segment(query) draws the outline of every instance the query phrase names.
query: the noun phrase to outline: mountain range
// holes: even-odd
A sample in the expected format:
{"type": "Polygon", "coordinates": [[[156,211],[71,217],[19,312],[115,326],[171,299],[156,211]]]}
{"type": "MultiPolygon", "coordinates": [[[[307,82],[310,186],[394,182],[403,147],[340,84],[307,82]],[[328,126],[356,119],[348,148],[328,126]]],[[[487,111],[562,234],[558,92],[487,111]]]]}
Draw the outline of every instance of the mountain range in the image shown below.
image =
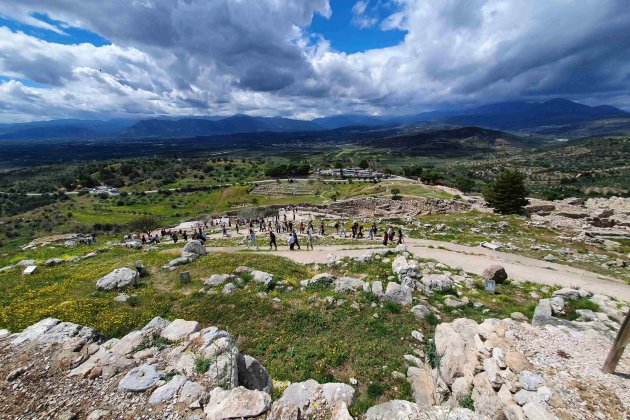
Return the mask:
{"type": "MultiPolygon", "coordinates": [[[[448,126],[473,126],[510,131],[553,129],[555,134],[561,134],[563,125],[568,130],[585,123],[592,125],[609,119],[622,120],[621,129],[630,128],[630,114],[620,109],[605,105],[592,107],[563,99],[554,99],[544,102],[510,102],[496,103],[468,109],[447,111],[437,111],[405,116],[389,117],[358,115],[340,115],[314,119],[309,121],[277,117],[256,117],[239,114],[228,117],[163,117],[137,120],[129,119],[95,120],[83,120],[69,119],[10,124],[0,124],[0,140],[84,139],[103,138],[188,138],[192,137],[266,132],[275,133],[308,132],[327,130],[356,126],[367,127],[382,127],[421,124],[438,124],[448,126]]],[[[618,124],[613,126],[620,129],[618,124]]]]}

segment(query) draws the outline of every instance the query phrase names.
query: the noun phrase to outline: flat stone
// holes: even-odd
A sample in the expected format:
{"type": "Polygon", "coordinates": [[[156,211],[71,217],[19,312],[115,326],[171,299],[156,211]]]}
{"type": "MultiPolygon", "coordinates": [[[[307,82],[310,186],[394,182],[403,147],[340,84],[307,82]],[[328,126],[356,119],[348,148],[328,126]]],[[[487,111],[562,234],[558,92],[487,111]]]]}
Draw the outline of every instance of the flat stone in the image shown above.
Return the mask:
{"type": "Polygon", "coordinates": [[[256,390],[249,390],[241,386],[230,390],[224,390],[220,388],[213,389],[210,394],[210,400],[206,405],[204,410],[209,420],[216,420],[246,418],[259,416],[267,412],[271,407],[271,397],[267,393],[256,390]]]}
{"type": "Polygon", "coordinates": [[[142,392],[154,386],[160,377],[154,365],[144,364],[131,370],[121,380],[118,385],[118,390],[124,392],[142,392]]]}
{"type": "Polygon", "coordinates": [[[175,395],[186,382],[186,377],[182,375],[176,375],[168,382],[164,385],[156,389],[151,395],[148,402],[153,405],[162,403],[172,399],[175,395]]]}
{"type": "Polygon", "coordinates": [[[126,267],[122,267],[114,270],[105,276],[99,279],[96,284],[97,289],[106,291],[115,289],[122,290],[132,286],[136,285],[139,277],[138,271],[126,267]]]}
{"type": "Polygon", "coordinates": [[[523,412],[525,416],[529,420],[557,420],[558,418],[547,410],[543,404],[535,402],[529,402],[523,406],[523,412]]]}

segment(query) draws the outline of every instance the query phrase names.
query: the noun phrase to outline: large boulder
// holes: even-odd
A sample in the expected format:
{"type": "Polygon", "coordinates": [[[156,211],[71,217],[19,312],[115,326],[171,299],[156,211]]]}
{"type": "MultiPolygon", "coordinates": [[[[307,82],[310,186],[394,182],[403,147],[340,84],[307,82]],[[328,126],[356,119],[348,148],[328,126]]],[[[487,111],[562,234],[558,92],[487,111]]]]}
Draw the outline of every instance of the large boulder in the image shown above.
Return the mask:
{"type": "MultiPolygon", "coordinates": [[[[195,352],[199,356],[209,360],[210,364],[209,368],[204,374],[205,381],[215,387],[220,387],[224,389],[231,389],[238,386],[238,375],[237,358],[238,350],[236,346],[236,339],[228,333],[215,327],[210,327],[200,331],[197,341],[198,347],[195,352]]],[[[182,356],[184,366],[188,363],[188,356],[186,352],[182,356]]]]}
{"type": "Polygon", "coordinates": [[[393,302],[402,305],[408,305],[412,303],[412,295],[411,290],[409,287],[393,282],[389,282],[387,285],[384,297],[383,298],[384,300],[393,302]]]}
{"type": "Polygon", "coordinates": [[[354,291],[358,290],[363,289],[365,282],[359,279],[350,277],[341,277],[334,281],[335,288],[333,289],[337,292],[345,292],[354,291]]]}
{"type": "Polygon", "coordinates": [[[580,298],[580,291],[570,288],[563,288],[553,292],[553,297],[558,297],[562,299],[567,301],[570,300],[575,300],[580,298]]]}
{"type": "Polygon", "coordinates": [[[200,240],[195,240],[190,242],[185,245],[182,251],[182,257],[191,257],[196,258],[202,256],[207,255],[208,251],[200,240]]]}
{"type": "Polygon", "coordinates": [[[271,406],[271,399],[270,395],[264,392],[256,390],[249,390],[243,387],[238,387],[230,390],[224,390],[220,388],[213,389],[210,393],[210,399],[204,409],[208,419],[212,420],[235,419],[257,417],[267,412],[271,406]]]}
{"type": "Polygon", "coordinates": [[[58,319],[54,318],[46,318],[28,327],[23,331],[12,338],[11,344],[15,346],[25,343],[35,342],[43,344],[53,344],[62,343],[70,339],[78,339],[85,343],[96,341],[98,337],[98,333],[94,329],[69,322],[62,322],[58,319]]]}
{"type": "Polygon", "coordinates": [[[411,308],[411,312],[415,315],[417,319],[421,320],[429,316],[431,313],[427,306],[420,304],[411,308]]]}
{"type": "Polygon", "coordinates": [[[264,284],[267,288],[269,287],[273,279],[273,275],[269,273],[257,270],[253,270],[249,272],[252,276],[252,280],[256,282],[264,284]]]}
{"type": "Polygon", "coordinates": [[[441,323],[436,328],[434,338],[436,350],[440,357],[440,364],[439,371],[444,382],[448,385],[452,385],[457,378],[463,377],[468,378],[471,382],[478,362],[475,340],[479,326],[475,321],[465,318],[459,318],[450,323],[441,323]]]}
{"type": "Polygon", "coordinates": [[[155,366],[148,364],[144,364],[129,371],[121,380],[118,386],[118,390],[122,392],[142,392],[154,386],[160,377],[155,366]]]}
{"type": "Polygon", "coordinates": [[[138,271],[129,268],[123,267],[114,270],[105,276],[99,279],[96,284],[97,289],[106,291],[113,290],[123,290],[131,286],[136,285],[139,277],[138,271]]]}
{"type": "Polygon", "coordinates": [[[439,274],[433,274],[429,275],[422,276],[421,285],[425,291],[430,293],[435,291],[440,292],[444,292],[448,291],[452,289],[452,282],[451,278],[445,275],[439,274]]]}
{"type": "Polygon", "coordinates": [[[474,386],[472,394],[472,399],[474,402],[475,412],[486,417],[487,419],[500,420],[506,419],[502,409],[502,402],[490,383],[486,372],[482,372],[474,377],[474,386]]]}
{"type": "Polygon", "coordinates": [[[235,280],[235,276],[234,276],[227,274],[213,274],[213,275],[203,281],[203,285],[211,287],[218,286],[226,282],[233,280],[235,280]]]}
{"type": "Polygon", "coordinates": [[[336,277],[333,275],[329,273],[320,273],[311,278],[311,279],[303,281],[302,284],[303,286],[322,285],[327,285],[331,284],[335,281],[336,277]]]}
{"type": "Polygon", "coordinates": [[[500,265],[492,265],[485,269],[482,274],[482,278],[489,280],[495,280],[496,284],[500,284],[505,283],[508,277],[505,268],[500,265]]]}
{"type": "Polygon", "coordinates": [[[268,374],[263,366],[253,357],[239,353],[237,356],[238,380],[239,384],[250,390],[259,390],[271,394],[273,389],[273,385],[271,377],[268,374]]]}

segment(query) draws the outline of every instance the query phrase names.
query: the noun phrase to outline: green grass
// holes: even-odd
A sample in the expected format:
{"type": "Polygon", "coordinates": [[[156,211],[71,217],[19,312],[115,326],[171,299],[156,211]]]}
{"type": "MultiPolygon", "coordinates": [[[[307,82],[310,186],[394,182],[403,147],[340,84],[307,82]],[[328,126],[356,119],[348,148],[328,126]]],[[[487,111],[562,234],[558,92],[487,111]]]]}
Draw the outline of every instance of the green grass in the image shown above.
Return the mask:
{"type": "MultiPolygon", "coordinates": [[[[314,274],[309,267],[295,263],[278,256],[243,252],[229,253],[211,253],[173,272],[162,271],[158,268],[176,255],[168,251],[138,251],[115,247],[110,251],[80,262],[53,267],[42,267],[31,276],[22,276],[14,272],[0,273],[0,328],[18,331],[45,317],[53,317],[97,328],[106,337],[120,337],[132,330],[140,328],[155,316],[198,320],[203,326],[213,325],[228,331],[238,338],[239,350],[258,358],[275,380],[301,381],[312,378],[321,382],[335,381],[348,382],[352,376],[358,380],[358,403],[350,409],[357,415],[376,402],[397,398],[411,398],[410,388],[403,381],[392,378],[391,371],[406,371],[403,355],[409,353],[415,345],[410,336],[412,330],[419,329],[429,334],[432,328],[428,323],[419,321],[405,308],[389,305],[373,308],[370,296],[364,293],[343,294],[346,304],[327,306],[322,303],[323,298],[335,294],[331,288],[317,290],[296,288],[291,291],[271,289],[266,298],[257,297],[257,292],[263,290],[263,285],[247,281],[230,295],[198,293],[204,279],[215,273],[229,273],[241,264],[275,274],[274,284],[284,279],[295,285],[314,274]],[[138,297],[134,305],[115,302],[116,292],[100,292],[95,289],[96,280],[116,267],[128,266],[137,261],[146,266],[150,275],[140,279],[140,285],[126,292],[138,297]],[[192,283],[182,285],[178,279],[179,271],[191,272],[192,283]],[[366,389],[370,383],[382,384],[382,392],[376,397],[366,389]],[[282,300],[279,304],[272,301],[275,296],[282,300]],[[351,303],[359,304],[359,309],[352,308],[351,303]]],[[[162,345],[157,339],[143,346],[162,345]]],[[[203,362],[198,361],[199,369],[203,369],[203,362]]]]}
{"type": "Polygon", "coordinates": [[[579,318],[579,314],[575,311],[581,309],[590,310],[594,312],[600,311],[599,305],[588,298],[579,298],[579,299],[567,301],[565,305],[565,313],[563,317],[570,320],[575,320],[579,318]]]}

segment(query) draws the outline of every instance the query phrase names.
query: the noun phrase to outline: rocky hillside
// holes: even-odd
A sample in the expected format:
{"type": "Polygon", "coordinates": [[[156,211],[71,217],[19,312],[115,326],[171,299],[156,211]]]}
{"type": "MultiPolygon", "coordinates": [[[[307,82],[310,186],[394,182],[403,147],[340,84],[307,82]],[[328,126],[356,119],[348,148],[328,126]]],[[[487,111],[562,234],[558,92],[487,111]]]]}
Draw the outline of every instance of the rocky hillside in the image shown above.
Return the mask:
{"type": "MultiPolygon", "coordinates": [[[[156,317],[140,330],[133,331],[121,338],[104,341],[95,329],[52,318],[44,319],[16,334],[0,330],[0,417],[29,418],[36,416],[65,419],[157,418],[262,419],[353,419],[348,410],[355,400],[353,383],[319,383],[313,380],[296,383],[275,382],[257,360],[239,351],[236,338],[228,332],[212,326],[203,328],[198,322],[177,319],[172,322],[156,317]]],[[[510,320],[487,319],[480,323],[465,317],[437,325],[433,338],[425,339],[422,333],[414,331],[411,336],[424,344],[424,349],[404,357],[409,366],[406,374],[415,401],[393,400],[368,408],[365,419],[498,419],[623,418],[630,408],[630,385],[623,376],[605,375],[599,370],[612,340],[612,332],[628,308],[605,296],[592,296],[585,290],[562,289],[538,304],[531,326],[522,315],[515,312],[510,320]],[[575,299],[589,299],[599,305],[600,311],[579,310],[579,321],[561,320],[575,299]]],[[[400,257],[392,264],[402,283],[395,294],[388,285],[386,296],[404,296],[400,289],[413,287],[417,281],[429,292],[446,286],[446,278],[426,276],[419,280],[415,265],[400,257]]],[[[319,275],[303,284],[334,282],[336,288],[354,289],[352,279],[331,280],[330,276],[319,275]]],[[[429,317],[432,310],[422,304],[410,309],[419,317],[429,317]]],[[[621,360],[618,371],[630,369],[630,356],[621,360]]],[[[490,271],[498,278],[504,274],[498,268],[490,271]]]]}

